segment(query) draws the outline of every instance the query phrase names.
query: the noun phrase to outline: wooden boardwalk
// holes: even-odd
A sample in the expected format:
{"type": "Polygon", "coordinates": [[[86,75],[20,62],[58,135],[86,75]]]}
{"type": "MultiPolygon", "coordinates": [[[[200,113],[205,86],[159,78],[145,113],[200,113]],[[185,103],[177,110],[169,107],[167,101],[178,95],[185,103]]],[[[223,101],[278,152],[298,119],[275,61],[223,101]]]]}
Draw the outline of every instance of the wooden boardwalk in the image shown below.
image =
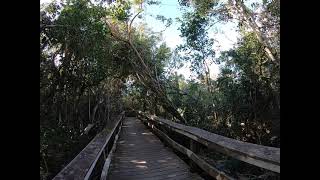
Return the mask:
{"type": "Polygon", "coordinates": [[[189,171],[190,167],[182,160],[169,148],[164,146],[160,140],[148,130],[146,126],[138,119],[133,117],[128,117],[124,119],[122,129],[117,143],[117,147],[111,163],[109,175],[109,180],[160,180],[164,179],[169,180],[190,179],[201,180],[200,176],[189,171]]]}

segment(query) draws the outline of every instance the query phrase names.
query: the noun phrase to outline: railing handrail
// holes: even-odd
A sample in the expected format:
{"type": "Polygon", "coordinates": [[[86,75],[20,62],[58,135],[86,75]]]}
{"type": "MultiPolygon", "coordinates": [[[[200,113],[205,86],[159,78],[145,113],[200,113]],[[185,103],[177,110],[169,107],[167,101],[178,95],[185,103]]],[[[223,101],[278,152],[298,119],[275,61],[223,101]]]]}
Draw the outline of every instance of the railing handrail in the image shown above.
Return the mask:
{"type": "Polygon", "coordinates": [[[232,157],[237,159],[259,167],[270,170],[275,172],[280,173],[280,148],[271,147],[249,143],[241,141],[226,137],[206,131],[202,129],[177,123],[166,119],[160,118],[154,115],[149,115],[143,112],[139,111],[138,114],[143,116],[149,120],[157,123],[160,125],[164,125],[172,130],[204,145],[210,149],[215,150],[232,157]]]}
{"type": "Polygon", "coordinates": [[[53,179],[54,180],[69,179],[77,180],[90,179],[92,173],[94,168],[96,167],[98,161],[101,157],[102,155],[107,156],[109,152],[106,152],[106,147],[111,143],[110,141],[111,137],[113,137],[116,132],[116,129],[118,129],[120,125],[125,113],[123,111],[120,115],[119,119],[116,121],[115,125],[111,131],[112,132],[109,132],[105,129],[94,137],[94,139],[90,141],[90,142],[75,158],[56,175],[53,179]]]}

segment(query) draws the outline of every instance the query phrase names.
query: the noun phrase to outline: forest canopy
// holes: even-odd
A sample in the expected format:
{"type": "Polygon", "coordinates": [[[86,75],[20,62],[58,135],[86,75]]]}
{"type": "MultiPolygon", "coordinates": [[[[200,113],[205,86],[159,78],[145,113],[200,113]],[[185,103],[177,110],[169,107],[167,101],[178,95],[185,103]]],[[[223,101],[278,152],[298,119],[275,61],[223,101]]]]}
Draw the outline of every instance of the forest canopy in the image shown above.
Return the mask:
{"type": "Polygon", "coordinates": [[[179,8],[184,9],[181,19],[174,20],[158,14],[155,18],[167,28],[177,21],[179,25],[180,37],[185,41],[175,48],[170,48],[163,39],[162,33],[155,32],[144,22],[145,12],[150,6],[160,6],[162,2],[150,0],[61,0],[42,5],[40,11],[40,179],[51,179],[99,132],[106,126],[112,124],[112,118],[124,110],[139,110],[151,113],[186,125],[198,127],[217,134],[247,142],[280,148],[280,0],[243,1],[237,0],[177,0],[179,8]],[[237,43],[229,50],[217,53],[213,48],[216,42],[210,31],[219,23],[229,23],[236,23],[239,36],[237,43]],[[173,71],[187,64],[191,64],[190,71],[197,75],[193,80],[173,71]],[[216,79],[211,76],[210,63],[219,65],[220,70],[216,79]]]}

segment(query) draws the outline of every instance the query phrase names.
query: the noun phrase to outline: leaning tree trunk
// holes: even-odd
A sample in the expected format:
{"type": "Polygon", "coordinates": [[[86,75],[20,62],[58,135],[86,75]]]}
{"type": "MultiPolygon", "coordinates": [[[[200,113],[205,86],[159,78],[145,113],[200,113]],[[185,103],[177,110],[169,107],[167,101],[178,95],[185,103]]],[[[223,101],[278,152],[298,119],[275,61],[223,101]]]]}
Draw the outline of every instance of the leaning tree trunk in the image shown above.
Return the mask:
{"type": "MultiPolygon", "coordinates": [[[[263,35],[264,34],[260,31],[259,27],[254,20],[254,19],[253,15],[249,12],[243,2],[244,1],[236,0],[235,1],[235,8],[240,17],[242,17],[244,21],[245,22],[246,22],[249,27],[252,28],[252,29],[258,40],[264,47],[264,49],[268,58],[273,62],[277,64],[281,63],[280,62],[279,58],[275,57],[272,50],[273,50],[272,46],[270,44],[267,39],[267,37],[263,35]]],[[[232,1],[231,1],[229,1],[232,7],[233,3],[232,1]]]]}
{"type": "MultiPolygon", "coordinates": [[[[134,20],[142,11],[139,11],[133,18],[127,26],[127,38],[123,38],[110,23],[107,20],[106,22],[109,27],[111,31],[112,36],[118,40],[119,40],[126,43],[133,50],[136,55],[138,59],[138,62],[132,61],[131,62],[134,66],[139,67],[139,71],[135,72],[140,75],[144,75],[147,77],[141,77],[144,79],[139,81],[148,88],[150,88],[158,97],[166,110],[178,119],[184,123],[186,122],[185,120],[180,114],[177,110],[173,103],[169,100],[164,92],[164,88],[161,85],[158,80],[154,78],[151,71],[149,67],[145,62],[140,53],[132,41],[131,36],[132,29],[131,27],[134,20]]],[[[138,75],[138,79],[140,79],[139,77],[138,75]]]]}

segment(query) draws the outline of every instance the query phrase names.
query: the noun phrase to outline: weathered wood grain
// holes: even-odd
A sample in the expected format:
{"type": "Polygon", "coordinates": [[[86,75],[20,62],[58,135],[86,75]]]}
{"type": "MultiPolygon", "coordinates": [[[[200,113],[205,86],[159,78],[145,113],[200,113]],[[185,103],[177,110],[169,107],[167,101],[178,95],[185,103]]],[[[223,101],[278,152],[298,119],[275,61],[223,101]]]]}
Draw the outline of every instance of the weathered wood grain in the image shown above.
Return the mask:
{"type": "Polygon", "coordinates": [[[198,175],[190,172],[188,165],[175,154],[174,154],[170,148],[165,147],[159,139],[153,134],[150,131],[138,118],[128,117],[123,122],[123,124],[117,144],[117,148],[113,156],[111,163],[109,174],[107,179],[114,180],[144,180],[153,179],[157,180],[164,179],[203,179],[198,175]]]}
{"type": "Polygon", "coordinates": [[[107,178],[108,173],[109,171],[111,160],[113,156],[114,152],[116,148],[116,144],[119,136],[119,134],[121,130],[122,120],[120,123],[118,132],[113,143],[113,146],[110,152],[105,161],[104,166],[102,170],[100,180],[106,180],[107,178]]]}
{"type": "MultiPolygon", "coordinates": [[[[205,161],[198,157],[195,153],[183,146],[177,143],[161,131],[155,127],[153,125],[152,129],[153,129],[155,133],[167,141],[172,147],[176,149],[180,152],[186,155],[196,164],[203,170],[209,174],[211,176],[217,179],[218,180],[231,180],[235,179],[228,175],[212,166],[205,161]]],[[[192,167],[190,168],[195,168],[193,167],[192,167]]]]}
{"type": "Polygon", "coordinates": [[[117,128],[119,128],[120,123],[122,120],[124,116],[124,111],[119,117],[115,124],[114,128],[110,131],[106,129],[105,129],[97,135],[73,160],[54,177],[53,180],[79,180],[90,179],[95,168],[99,160],[104,159],[103,157],[102,157],[107,145],[114,143],[109,141],[116,134],[114,134],[117,128]]]}
{"type": "Polygon", "coordinates": [[[206,131],[198,128],[184,125],[180,124],[161,118],[154,116],[152,116],[142,112],[139,112],[139,115],[148,120],[158,124],[166,127],[176,132],[184,135],[206,146],[210,149],[220,152],[232,157],[256,166],[270,170],[275,172],[280,173],[280,148],[269,147],[250,143],[244,142],[229,138],[206,131]]]}

